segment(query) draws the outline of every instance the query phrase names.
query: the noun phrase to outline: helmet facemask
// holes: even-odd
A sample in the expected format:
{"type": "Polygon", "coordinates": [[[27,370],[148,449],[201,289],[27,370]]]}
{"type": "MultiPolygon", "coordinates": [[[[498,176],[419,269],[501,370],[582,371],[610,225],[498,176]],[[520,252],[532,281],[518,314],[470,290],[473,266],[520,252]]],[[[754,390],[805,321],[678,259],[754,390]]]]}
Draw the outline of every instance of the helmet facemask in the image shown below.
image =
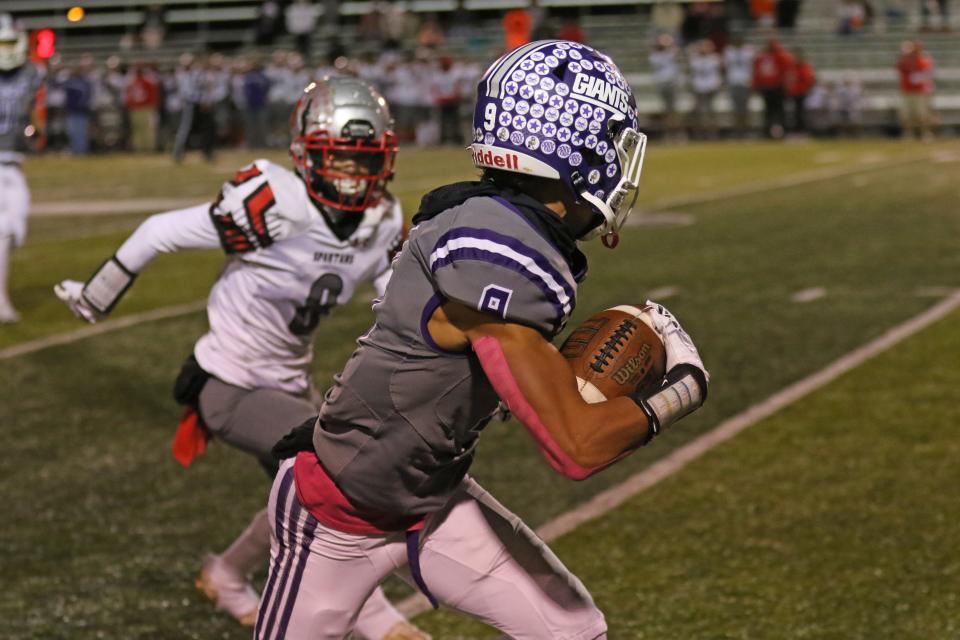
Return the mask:
{"type": "Polygon", "coordinates": [[[586,240],[617,234],[626,221],[634,206],[639,194],[639,185],[647,140],[646,135],[626,126],[622,119],[610,119],[610,131],[613,137],[612,148],[616,151],[622,171],[620,180],[604,201],[584,190],[577,195],[592,205],[595,210],[603,217],[603,222],[586,233],[581,239],[586,240]]]}
{"type": "Polygon", "coordinates": [[[355,78],[334,77],[322,79],[307,86],[291,116],[291,156],[311,198],[319,206],[330,213],[360,213],[380,203],[393,176],[397,144],[393,129],[393,121],[385,101],[373,87],[355,78]]]}
{"type": "Polygon", "coordinates": [[[332,137],[317,132],[294,140],[293,157],[303,177],[309,193],[314,200],[336,210],[360,212],[377,205],[386,191],[387,183],[393,176],[397,145],[395,136],[388,132],[379,139],[368,137],[332,137]]]}

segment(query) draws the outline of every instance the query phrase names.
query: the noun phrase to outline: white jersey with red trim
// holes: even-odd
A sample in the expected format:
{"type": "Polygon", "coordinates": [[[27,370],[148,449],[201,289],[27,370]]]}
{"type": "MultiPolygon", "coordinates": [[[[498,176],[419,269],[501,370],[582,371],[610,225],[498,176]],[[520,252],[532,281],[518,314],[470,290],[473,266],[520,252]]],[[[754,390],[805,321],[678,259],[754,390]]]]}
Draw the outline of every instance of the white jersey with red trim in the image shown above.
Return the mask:
{"type": "MultiPolygon", "coordinates": [[[[296,394],[309,390],[313,329],[335,306],[349,300],[358,285],[389,273],[390,261],[402,241],[403,219],[400,204],[390,196],[364,212],[360,226],[347,240],[340,240],[331,230],[310,199],[303,183],[293,172],[267,161],[258,160],[229,181],[209,212],[227,253],[234,253],[211,290],[207,307],[210,329],[196,344],[195,355],[202,368],[224,381],[245,388],[274,388],[296,394]],[[235,224],[245,218],[253,232],[243,240],[228,226],[217,224],[217,217],[232,217],[235,224]],[[238,249],[244,243],[256,245],[254,249],[238,249]],[[298,231],[306,221],[306,230],[298,231]]],[[[379,291],[386,285],[377,281],[379,291]]]]}
{"type": "Polygon", "coordinates": [[[361,282],[372,281],[380,295],[389,279],[391,260],[404,239],[404,222],[400,204],[388,193],[378,205],[363,212],[358,228],[345,240],[338,239],[308,195],[304,184],[293,172],[265,160],[259,160],[241,170],[225,184],[215,202],[150,216],[117,251],[114,257],[128,273],[137,274],[159,253],[222,247],[229,259],[210,293],[207,306],[210,329],[195,346],[195,356],[204,370],[228,383],[245,388],[270,388],[297,394],[310,390],[311,334],[320,321],[335,306],[346,302],[361,282]]]}

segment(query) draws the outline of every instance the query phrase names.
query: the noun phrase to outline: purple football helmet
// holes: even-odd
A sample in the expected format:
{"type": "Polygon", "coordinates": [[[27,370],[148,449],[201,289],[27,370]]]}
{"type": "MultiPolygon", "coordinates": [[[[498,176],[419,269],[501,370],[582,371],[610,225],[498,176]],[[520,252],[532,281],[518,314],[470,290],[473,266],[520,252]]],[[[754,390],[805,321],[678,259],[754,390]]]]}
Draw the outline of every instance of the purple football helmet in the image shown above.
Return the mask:
{"type": "Polygon", "coordinates": [[[478,98],[474,118],[474,142],[469,148],[477,168],[491,168],[560,180],[574,197],[589,204],[604,221],[586,234],[583,239],[609,236],[612,240],[625,221],[636,201],[647,136],[638,131],[636,105],[632,90],[612,60],[589,46],[562,40],[544,40],[529,43],[507,53],[490,66],[478,85],[478,98]]]}

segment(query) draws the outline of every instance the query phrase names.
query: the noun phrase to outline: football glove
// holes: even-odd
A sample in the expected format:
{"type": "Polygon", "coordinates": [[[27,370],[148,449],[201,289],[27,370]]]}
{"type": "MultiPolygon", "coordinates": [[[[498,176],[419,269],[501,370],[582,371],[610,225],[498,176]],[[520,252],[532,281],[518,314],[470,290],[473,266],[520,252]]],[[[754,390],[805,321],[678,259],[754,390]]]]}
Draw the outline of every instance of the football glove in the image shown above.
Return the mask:
{"type": "Polygon", "coordinates": [[[65,280],[54,286],[54,291],[58,298],[68,306],[75,316],[91,324],[97,322],[99,317],[95,310],[86,302],[82,295],[84,284],[78,281],[72,280],[65,280]]]}
{"type": "Polygon", "coordinates": [[[70,280],[63,281],[54,287],[56,295],[63,300],[77,317],[90,323],[94,323],[109,313],[136,279],[136,274],[127,269],[114,255],[108,260],[104,262],[85,284],[70,280]]]}
{"type": "Polygon", "coordinates": [[[656,331],[664,343],[666,355],[666,375],[660,383],[637,391],[632,397],[647,417],[650,429],[651,437],[701,406],[707,397],[709,375],[691,338],[671,313],[660,304],[647,300],[647,313],[656,331]]]}

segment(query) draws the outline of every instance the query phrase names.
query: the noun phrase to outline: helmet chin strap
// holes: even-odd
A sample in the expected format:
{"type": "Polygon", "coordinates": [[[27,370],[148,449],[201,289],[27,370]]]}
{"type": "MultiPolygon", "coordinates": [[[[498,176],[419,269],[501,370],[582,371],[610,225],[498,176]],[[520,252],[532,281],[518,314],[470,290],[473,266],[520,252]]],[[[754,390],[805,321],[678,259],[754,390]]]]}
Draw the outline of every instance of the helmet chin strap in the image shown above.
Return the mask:
{"type": "Polygon", "coordinates": [[[620,237],[617,232],[611,232],[606,234],[601,237],[601,242],[603,246],[609,249],[614,249],[618,246],[620,237]]]}

